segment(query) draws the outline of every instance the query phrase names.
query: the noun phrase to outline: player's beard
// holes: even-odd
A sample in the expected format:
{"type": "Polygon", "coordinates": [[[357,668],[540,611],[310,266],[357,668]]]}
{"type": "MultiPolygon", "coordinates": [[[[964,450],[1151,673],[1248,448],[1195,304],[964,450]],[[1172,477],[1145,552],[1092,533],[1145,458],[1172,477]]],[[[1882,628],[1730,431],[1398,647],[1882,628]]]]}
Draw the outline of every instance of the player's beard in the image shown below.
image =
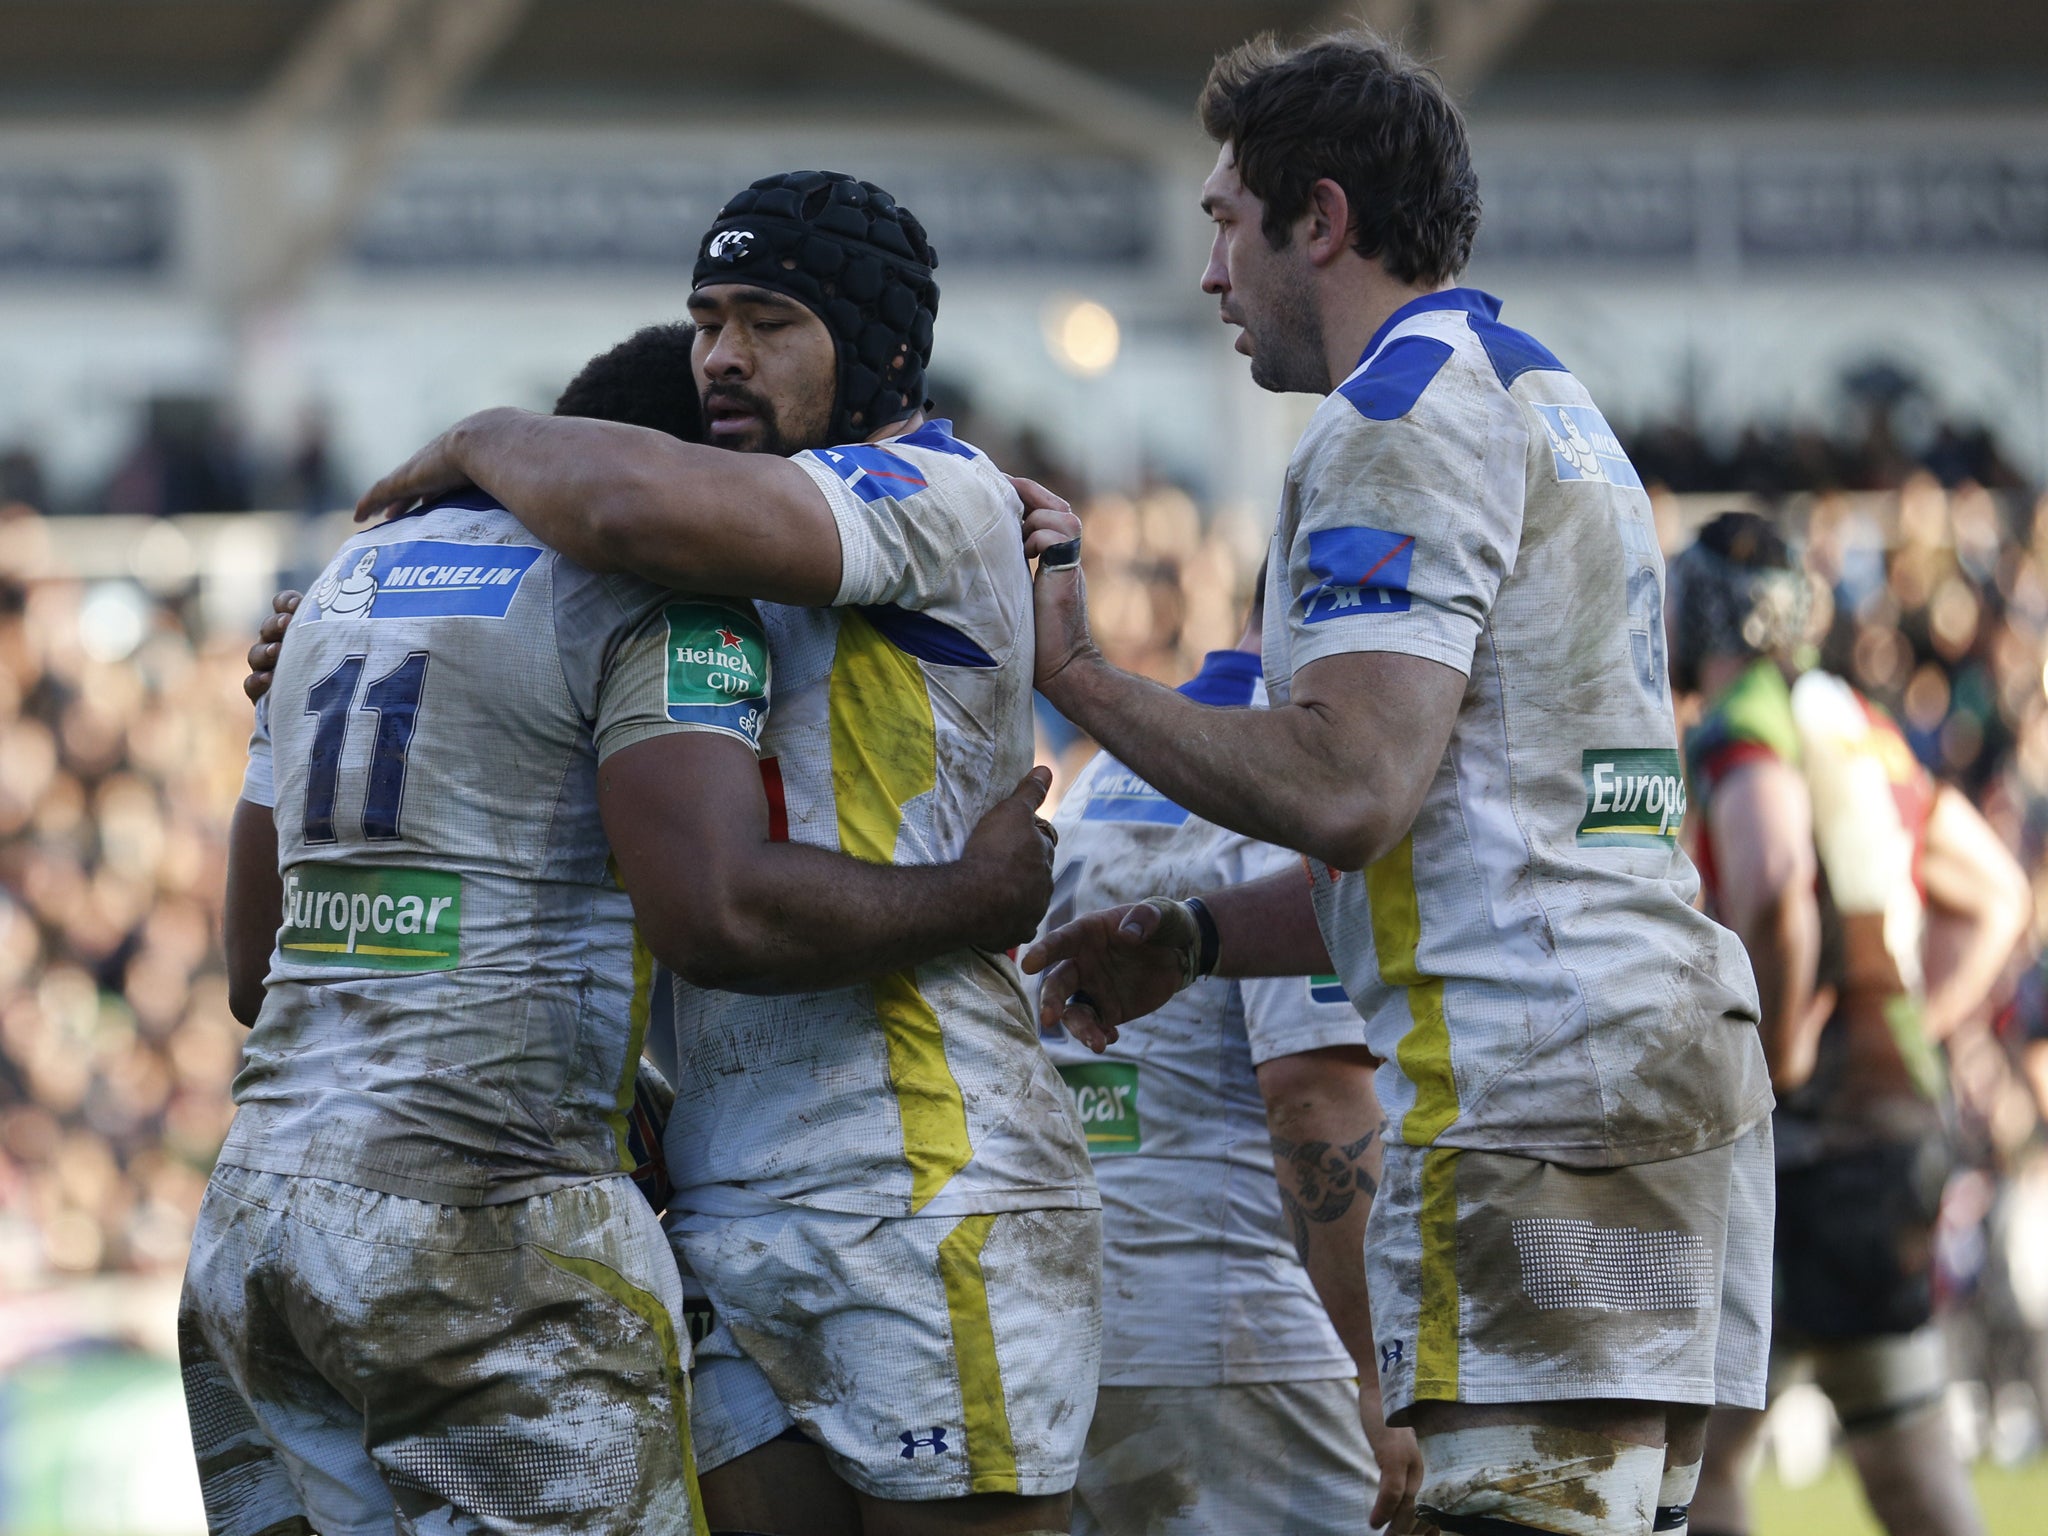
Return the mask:
{"type": "Polygon", "coordinates": [[[1307,283],[1276,285],[1272,301],[1256,326],[1246,326],[1254,341],[1249,366],[1254,384],[1269,391],[1326,394],[1331,387],[1320,318],[1314,291],[1307,283]]]}
{"type": "MultiPolygon", "coordinates": [[[[787,423],[783,413],[769,397],[739,385],[713,385],[703,390],[702,405],[707,420],[720,407],[741,409],[754,417],[758,427],[738,441],[728,440],[721,444],[737,451],[772,454],[785,457],[809,448],[828,446],[831,440],[830,425],[837,384],[836,377],[792,403],[787,423]]],[[[716,444],[720,441],[715,435],[710,439],[716,444]]]]}

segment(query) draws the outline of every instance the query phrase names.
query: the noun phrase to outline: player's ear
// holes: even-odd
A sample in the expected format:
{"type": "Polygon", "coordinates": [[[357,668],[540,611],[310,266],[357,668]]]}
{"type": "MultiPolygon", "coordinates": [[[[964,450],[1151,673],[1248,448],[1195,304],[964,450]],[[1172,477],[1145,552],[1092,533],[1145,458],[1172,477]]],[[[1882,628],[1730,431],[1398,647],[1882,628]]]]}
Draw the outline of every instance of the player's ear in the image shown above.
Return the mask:
{"type": "Polygon", "coordinates": [[[1309,206],[1303,222],[1306,252],[1312,264],[1323,267],[1339,257],[1350,247],[1351,212],[1348,197],[1342,187],[1328,177],[1315,182],[1310,190],[1309,206]]]}

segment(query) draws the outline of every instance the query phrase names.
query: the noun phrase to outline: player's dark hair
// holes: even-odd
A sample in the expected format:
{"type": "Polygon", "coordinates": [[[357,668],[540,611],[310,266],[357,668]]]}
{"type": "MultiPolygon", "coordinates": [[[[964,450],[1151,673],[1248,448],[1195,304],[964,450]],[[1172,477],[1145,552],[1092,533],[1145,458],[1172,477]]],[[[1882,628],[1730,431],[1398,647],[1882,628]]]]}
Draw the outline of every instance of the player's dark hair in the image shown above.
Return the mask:
{"type": "Polygon", "coordinates": [[[1455,278],[1467,264],[1482,211],[1463,117],[1434,73],[1414,63],[1393,46],[1365,33],[1332,37],[1289,50],[1267,33],[1216,59],[1199,99],[1200,122],[1213,140],[1231,146],[1242,183],[1264,203],[1263,232],[1276,250],[1290,242],[1292,225],[1309,209],[1314,183],[1327,178],[1343,189],[1350,208],[1353,247],[1404,283],[1441,283],[1455,278]]]}
{"type": "Polygon", "coordinates": [[[695,444],[705,441],[701,402],[691,357],[695,328],[686,322],[649,326],[589,361],[563,391],[554,406],[554,415],[595,419],[646,427],[695,444]]]}

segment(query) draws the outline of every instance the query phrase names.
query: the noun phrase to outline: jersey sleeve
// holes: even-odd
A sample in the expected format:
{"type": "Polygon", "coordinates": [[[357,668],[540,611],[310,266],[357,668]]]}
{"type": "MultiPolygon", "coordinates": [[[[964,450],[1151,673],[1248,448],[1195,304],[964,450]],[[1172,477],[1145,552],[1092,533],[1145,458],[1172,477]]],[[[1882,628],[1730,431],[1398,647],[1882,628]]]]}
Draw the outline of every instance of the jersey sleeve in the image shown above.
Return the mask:
{"type": "Polygon", "coordinates": [[[1322,406],[1292,474],[1299,515],[1285,561],[1292,671],[1328,655],[1353,652],[1393,652],[1425,657],[1469,675],[1476,641],[1520,546],[1526,481],[1527,426],[1516,403],[1488,372],[1483,374],[1432,337],[1398,337],[1322,406]]]}
{"type": "Polygon", "coordinates": [[[241,798],[254,805],[270,808],[275,807],[274,765],[269,720],[270,695],[266,694],[255,706],[255,719],[250,738],[241,798]]]}
{"type": "Polygon", "coordinates": [[[953,450],[893,448],[886,444],[865,444],[804,451],[793,459],[817,483],[831,507],[842,547],[842,582],[833,606],[891,605],[922,612],[956,589],[962,560],[978,559],[982,544],[1006,523],[1022,560],[1021,503],[1005,478],[962,444],[953,450]]]}
{"type": "MultiPolygon", "coordinates": [[[[1255,1066],[1285,1056],[1336,1046],[1365,1045],[1365,1022],[1353,1006],[1335,974],[1308,977],[1252,978],[1238,981],[1252,1062],[1255,1066]]],[[[1228,864],[1235,884],[1301,870],[1300,856],[1275,846],[1234,837],[1238,846],[1228,864]]]]}
{"type": "Polygon", "coordinates": [[[705,731],[731,735],[757,753],[771,702],[771,662],[764,633],[751,603],[689,598],[671,594],[636,622],[611,653],[598,684],[593,732],[600,761],[623,748],[651,738],[683,731],[705,731]]]}

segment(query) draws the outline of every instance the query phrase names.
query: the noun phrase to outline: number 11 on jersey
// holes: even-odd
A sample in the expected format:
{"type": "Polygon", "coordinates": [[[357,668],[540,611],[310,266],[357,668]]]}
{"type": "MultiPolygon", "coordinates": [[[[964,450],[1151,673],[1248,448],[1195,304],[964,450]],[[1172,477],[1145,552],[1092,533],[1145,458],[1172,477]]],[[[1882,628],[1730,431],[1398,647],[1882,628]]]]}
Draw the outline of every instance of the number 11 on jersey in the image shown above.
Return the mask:
{"type": "Polygon", "coordinates": [[[305,843],[326,844],[336,842],[335,809],[339,774],[351,717],[357,707],[379,717],[369,766],[362,820],[363,837],[372,841],[398,840],[408,752],[413,738],[429,660],[426,651],[412,651],[393,669],[363,688],[360,706],[355,701],[367,657],[361,654],[349,655],[309,689],[305,712],[317,718],[309,756],[309,776],[303,820],[305,843]]]}

